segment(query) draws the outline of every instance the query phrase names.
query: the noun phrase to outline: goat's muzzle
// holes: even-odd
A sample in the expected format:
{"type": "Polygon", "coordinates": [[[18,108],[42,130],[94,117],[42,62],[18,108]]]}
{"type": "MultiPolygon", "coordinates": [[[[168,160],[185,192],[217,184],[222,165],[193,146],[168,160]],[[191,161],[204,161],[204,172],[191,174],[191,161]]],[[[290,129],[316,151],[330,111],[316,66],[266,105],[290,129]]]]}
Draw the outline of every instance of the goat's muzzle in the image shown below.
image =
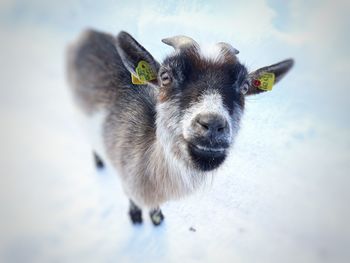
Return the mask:
{"type": "Polygon", "coordinates": [[[194,163],[202,170],[206,171],[214,169],[218,167],[223,161],[226,157],[228,148],[229,148],[231,139],[230,136],[230,129],[228,123],[225,118],[217,114],[198,114],[193,120],[191,125],[192,133],[192,137],[190,141],[188,141],[188,149],[194,163]]]}

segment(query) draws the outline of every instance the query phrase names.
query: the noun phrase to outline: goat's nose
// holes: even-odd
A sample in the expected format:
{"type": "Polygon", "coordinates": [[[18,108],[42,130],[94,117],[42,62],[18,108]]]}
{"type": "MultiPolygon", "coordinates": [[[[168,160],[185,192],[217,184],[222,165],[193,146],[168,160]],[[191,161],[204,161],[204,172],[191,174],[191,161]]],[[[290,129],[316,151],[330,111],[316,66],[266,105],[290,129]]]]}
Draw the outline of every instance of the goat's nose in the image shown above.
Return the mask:
{"type": "Polygon", "coordinates": [[[199,115],[196,120],[197,124],[197,125],[203,134],[204,135],[210,135],[215,137],[218,136],[222,135],[228,132],[228,124],[226,120],[222,117],[218,115],[210,114],[205,114],[203,115],[199,115]]]}

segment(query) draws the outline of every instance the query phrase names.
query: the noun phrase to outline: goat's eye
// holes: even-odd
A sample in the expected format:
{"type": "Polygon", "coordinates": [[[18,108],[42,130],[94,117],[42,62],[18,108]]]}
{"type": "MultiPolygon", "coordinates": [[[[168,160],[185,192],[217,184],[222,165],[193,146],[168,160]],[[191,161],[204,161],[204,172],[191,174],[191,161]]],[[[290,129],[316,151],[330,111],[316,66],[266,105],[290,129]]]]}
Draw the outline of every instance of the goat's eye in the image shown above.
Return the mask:
{"type": "Polygon", "coordinates": [[[161,84],[164,86],[169,85],[171,82],[171,78],[169,73],[167,72],[163,72],[160,76],[161,84]]]}
{"type": "Polygon", "coordinates": [[[242,85],[240,91],[241,89],[241,92],[243,95],[247,93],[249,89],[249,83],[248,82],[244,82],[246,83],[242,83],[244,84],[242,85]]]}

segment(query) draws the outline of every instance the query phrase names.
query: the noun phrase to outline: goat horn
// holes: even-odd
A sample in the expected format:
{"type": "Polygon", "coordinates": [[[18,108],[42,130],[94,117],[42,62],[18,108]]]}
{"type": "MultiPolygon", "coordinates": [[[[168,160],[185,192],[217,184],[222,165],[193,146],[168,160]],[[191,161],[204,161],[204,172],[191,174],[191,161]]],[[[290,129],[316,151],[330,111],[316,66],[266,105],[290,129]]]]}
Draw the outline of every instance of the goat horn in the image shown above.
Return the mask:
{"type": "Polygon", "coordinates": [[[227,52],[232,53],[235,55],[239,54],[239,51],[231,45],[227,43],[224,42],[220,42],[216,44],[222,49],[222,50],[227,52]]]}
{"type": "Polygon", "coordinates": [[[199,46],[197,42],[191,38],[186,36],[180,35],[172,37],[163,39],[162,38],[162,42],[168,45],[173,47],[176,50],[180,50],[186,48],[190,46],[195,46],[193,47],[199,48],[199,46]]]}

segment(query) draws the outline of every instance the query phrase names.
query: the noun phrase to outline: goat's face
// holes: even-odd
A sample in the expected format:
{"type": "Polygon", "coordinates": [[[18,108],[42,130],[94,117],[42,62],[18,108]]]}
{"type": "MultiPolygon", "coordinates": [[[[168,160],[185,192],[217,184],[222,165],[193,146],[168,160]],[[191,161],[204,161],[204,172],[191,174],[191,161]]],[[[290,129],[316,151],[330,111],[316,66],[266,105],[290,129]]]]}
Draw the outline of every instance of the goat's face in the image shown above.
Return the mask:
{"type": "Polygon", "coordinates": [[[265,91],[254,86],[254,80],[258,79],[267,72],[274,74],[276,84],[289,70],[293,64],[293,60],[286,60],[276,64],[262,68],[248,74],[246,68],[237,60],[238,51],[228,44],[222,43],[217,44],[218,52],[216,58],[208,58],[201,53],[199,46],[195,41],[188,37],[180,36],[164,39],[163,42],[174,47],[175,51],[171,56],[167,57],[161,65],[134,39],[124,31],[117,36],[117,49],[125,66],[132,74],[136,75],[135,69],[141,60],[146,61],[154,72],[157,72],[158,78],[149,80],[149,84],[153,86],[159,91],[157,107],[157,136],[166,152],[172,154],[170,157],[181,161],[187,166],[202,171],[209,171],[218,167],[225,159],[239,127],[240,118],[244,108],[244,99],[246,95],[256,94],[265,91]]]}
{"type": "Polygon", "coordinates": [[[200,170],[207,171],[217,168],[224,160],[237,132],[244,105],[244,96],[239,90],[247,76],[247,69],[239,63],[235,56],[219,59],[212,59],[204,57],[196,48],[190,48],[176,53],[165,60],[159,70],[159,79],[160,87],[158,113],[163,124],[160,124],[162,132],[171,134],[172,139],[168,138],[168,143],[173,143],[172,148],[179,158],[183,158],[187,164],[191,165],[200,170]]]}

